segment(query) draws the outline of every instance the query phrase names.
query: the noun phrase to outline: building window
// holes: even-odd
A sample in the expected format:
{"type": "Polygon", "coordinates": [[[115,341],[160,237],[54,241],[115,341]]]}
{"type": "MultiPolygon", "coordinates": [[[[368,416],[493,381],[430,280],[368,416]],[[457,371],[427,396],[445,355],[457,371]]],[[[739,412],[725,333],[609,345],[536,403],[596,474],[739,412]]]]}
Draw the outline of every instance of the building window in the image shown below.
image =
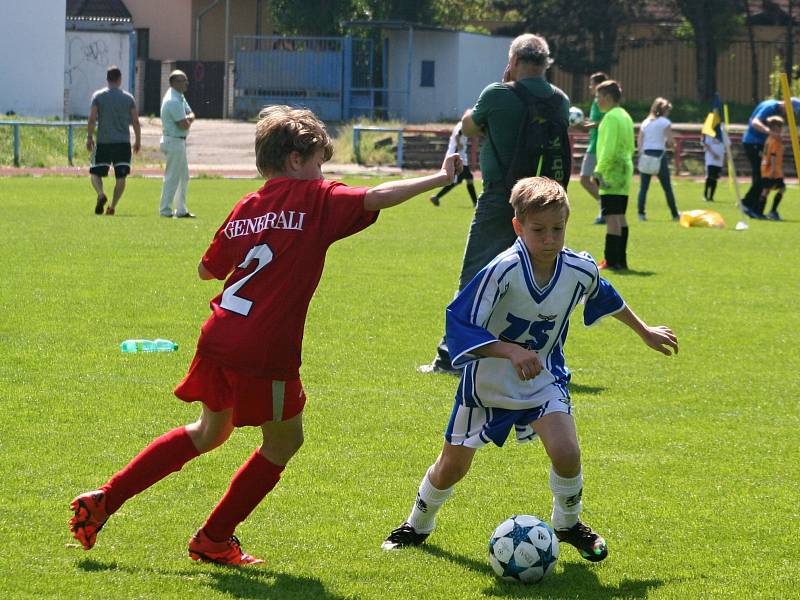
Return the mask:
{"type": "Polygon", "coordinates": [[[420,87],[435,87],[435,61],[423,60],[421,63],[421,78],[420,87]]]}
{"type": "Polygon", "coordinates": [[[136,58],[139,59],[145,60],[149,58],[149,28],[141,28],[135,30],[136,36],[136,58]]]}

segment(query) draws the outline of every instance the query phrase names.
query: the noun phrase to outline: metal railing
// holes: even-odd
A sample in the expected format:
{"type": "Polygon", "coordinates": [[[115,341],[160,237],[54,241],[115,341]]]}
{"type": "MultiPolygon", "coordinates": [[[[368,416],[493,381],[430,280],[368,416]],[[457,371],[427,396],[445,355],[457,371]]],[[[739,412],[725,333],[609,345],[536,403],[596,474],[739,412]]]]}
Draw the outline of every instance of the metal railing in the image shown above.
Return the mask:
{"type": "Polygon", "coordinates": [[[9,126],[13,128],[13,162],[14,166],[19,167],[21,163],[21,127],[67,127],[67,153],[69,166],[73,166],[74,148],[74,127],[86,127],[89,123],[85,121],[53,122],[21,121],[0,121],[0,126],[9,126]]]}

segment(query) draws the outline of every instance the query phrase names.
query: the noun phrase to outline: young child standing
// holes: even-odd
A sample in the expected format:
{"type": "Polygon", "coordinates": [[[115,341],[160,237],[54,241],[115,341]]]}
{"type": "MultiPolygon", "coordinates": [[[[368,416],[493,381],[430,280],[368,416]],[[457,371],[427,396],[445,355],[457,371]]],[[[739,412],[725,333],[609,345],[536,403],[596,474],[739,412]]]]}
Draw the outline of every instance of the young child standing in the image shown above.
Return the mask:
{"type": "Polygon", "coordinates": [[[468,473],[476,450],[491,442],[501,447],[513,428],[518,442],[526,442],[539,435],[552,464],[549,479],[553,497],[552,525],[560,541],[574,545],[585,559],[596,562],[607,557],[606,541],[580,520],[583,483],[579,447],[567,385],[570,379],[563,352],[570,315],[580,301],[585,300],[583,320],[587,326],[610,314],[636,332],[648,346],[666,355],[679,351],[676,337],[667,326],[650,327],[638,318],[607,281],[601,278],[593,257],[563,247],[570,208],[565,190],[556,181],[536,176],[520,180],[512,189],[513,227],[519,237],[513,246],[489,263],[454,300],[446,310],[447,341],[456,366],[463,369],[440,455],[424,476],[408,519],[388,536],[381,546],[388,551],[422,543],[434,529],[437,512],[454,491],[454,485],[468,473]]]}
{"type": "MultiPolygon", "coordinates": [[[[580,182],[582,187],[600,204],[598,188],[592,176],[597,162],[597,141],[599,124],[603,117],[603,113],[600,109],[595,96],[598,85],[609,79],[608,75],[601,70],[589,76],[589,88],[590,94],[593,99],[590,108],[588,121],[584,122],[581,127],[589,130],[589,143],[585,152],[580,171],[580,182]]],[[[593,224],[606,224],[601,210],[593,224]]]]}
{"type": "Polygon", "coordinates": [[[466,186],[474,207],[477,205],[477,197],[474,185],[474,177],[469,167],[468,148],[468,137],[462,134],[462,128],[460,120],[454,127],[450,137],[447,151],[447,155],[454,154],[458,154],[463,165],[463,169],[454,182],[451,182],[440,190],[437,194],[430,196],[430,200],[433,205],[439,207],[441,198],[462,181],[466,181],[466,186]]]}
{"type": "Polygon", "coordinates": [[[598,265],[600,269],[620,270],[628,268],[627,259],[627,250],[629,229],[625,215],[627,208],[633,174],[634,130],[633,121],[625,109],[620,106],[622,91],[620,84],[613,80],[607,80],[596,87],[596,99],[600,108],[605,114],[598,128],[597,162],[593,176],[599,187],[602,213],[606,221],[606,229],[604,259],[598,265]]]}
{"type": "Polygon", "coordinates": [[[701,137],[701,142],[704,149],[704,153],[706,177],[704,191],[704,199],[707,203],[713,201],[718,179],[722,170],[725,152],[725,147],[722,138],[721,132],[718,125],[718,131],[716,136],[710,136],[704,133],[701,137]]]}
{"type": "Polygon", "coordinates": [[[782,134],[784,122],[780,116],[775,115],[767,118],[766,122],[769,132],[764,148],[761,166],[761,192],[756,214],[762,218],[764,214],[768,195],[774,189],[776,193],[773,199],[771,211],[766,215],[769,219],[778,221],[782,219],[777,211],[786,188],[783,178],[783,145],[782,134]]]}
{"type": "Polygon", "coordinates": [[[439,173],[418,178],[384,183],[367,190],[323,179],[321,165],[332,157],[332,144],[322,122],[310,111],[274,105],[263,110],[256,128],[255,149],[258,171],[267,180],[263,187],[240,200],[217,232],[198,266],[199,278],[226,280],[222,292],[211,301],[212,314],[202,327],[195,356],[183,381],[177,387],[174,394],[183,401],[203,403],[199,421],[173,430],[154,440],[132,461],[97,490],[81,494],[72,501],[71,532],[87,551],[106,522],[127,500],[179,469],[187,462],[225,442],[236,427],[260,426],[264,441],[237,472],[223,498],[189,542],[189,556],[196,560],[226,564],[252,564],[264,562],[242,551],[234,530],[276,485],[285,466],[303,443],[302,415],[306,398],[299,376],[303,332],[308,305],[321,277],[325,255],[330,245],[375,223],[380,211],[451,181],[461,167],[458,155],[447,156],[439,173]]]}

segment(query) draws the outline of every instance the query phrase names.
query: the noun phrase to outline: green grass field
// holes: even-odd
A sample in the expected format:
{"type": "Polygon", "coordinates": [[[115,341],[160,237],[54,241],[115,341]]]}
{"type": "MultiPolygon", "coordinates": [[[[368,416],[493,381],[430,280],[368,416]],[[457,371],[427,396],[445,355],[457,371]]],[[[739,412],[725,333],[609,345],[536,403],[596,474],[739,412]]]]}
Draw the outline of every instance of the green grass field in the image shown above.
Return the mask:
{"type": "MultiPolygon", "coordinates": [[[[221,496],[234,472],[261,441],[257,429],[240,429],[224,447],[201,457],[126,504],[106,525],[91,553],[76,547],[67,530],[71,497],[102,484],[156,435],[196,418],[200,408],[175,400],[171,390],[186,372],[201,324],[221,284],[197,280],[196,263],[233,203],[258,181],[209,179],[191,181],[188,196],[197,220],[170,220],[157,217],[160,180],[132,178],[115,217],[96,217],[88,178],[13,178],[0,180],[3,309],[0,321],[0,464],[3,482],[0,497],[0,598],[258,598],[269,599],[638,598],[796,598],[799,469],[797,393],[800,319],[792,263],[800,233],[800,197],[792,186],[783,205],[784,223],[754,222],[748,231],[733,231],[737,216],[726,181],[721,182],[716,205],[729,224],[726,230],[682,229],[670,221],[659,185],[650,190],[648,223],[631,223],[629,259],[633,272],[608,276],[636,312],[651,324],[670,324],[680,337],[681,353],[669,359],[646,348],[633,333],[612,318],[586,330],[577,312],[566,348],[585,472],[585,520],[608,538],[610,558],[592,566],[566,546],[551,578],[529,587],[497,581],[486,558],[489,533],[510,514],[529,513],[549,519],[548,464],[541,444],[485,448],[439,517],[437,531],[421,549],[382,553],[379,542],[406,517],[420,478],[440,448],[456,382],[452,377],[418,375],[414,367],[430,359],[443,328],[443,310],[454,290],[472,208],[462,185],[434,209],[423,196],[383,213],[375,226],[334,246],[308,318],[302,376],[310,400],[305,413],[306,444],[285,472],[280,484],[237,531],[246,551],[268,559],[264,568],[238,569],[196,564],[186,554],[186,542],[221,496]],[[168,337],[182,346],[175,354],[125,355],[118,342],[131,337],[168,337]]],[[[601,256],[604,230],[591,224],[596,206],[574,181],[568,245],[601,256]]],[[[679,181],[676,192],[681,210],[702,208],[702,182],[679,181]]]]}

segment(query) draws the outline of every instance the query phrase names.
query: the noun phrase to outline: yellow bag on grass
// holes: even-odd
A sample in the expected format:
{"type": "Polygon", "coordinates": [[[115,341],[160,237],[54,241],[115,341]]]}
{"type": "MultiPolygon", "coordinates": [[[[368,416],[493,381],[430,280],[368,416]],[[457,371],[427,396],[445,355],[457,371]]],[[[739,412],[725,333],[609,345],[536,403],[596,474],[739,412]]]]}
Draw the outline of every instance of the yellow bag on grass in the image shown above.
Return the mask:
{"type": "Polygon", "coordinates": [[[711,210],[693,210],[680,213],[680,225],[685,228],[696,227],[725,228],[725,223],[723,218],[718,212],[711,210]]]}

